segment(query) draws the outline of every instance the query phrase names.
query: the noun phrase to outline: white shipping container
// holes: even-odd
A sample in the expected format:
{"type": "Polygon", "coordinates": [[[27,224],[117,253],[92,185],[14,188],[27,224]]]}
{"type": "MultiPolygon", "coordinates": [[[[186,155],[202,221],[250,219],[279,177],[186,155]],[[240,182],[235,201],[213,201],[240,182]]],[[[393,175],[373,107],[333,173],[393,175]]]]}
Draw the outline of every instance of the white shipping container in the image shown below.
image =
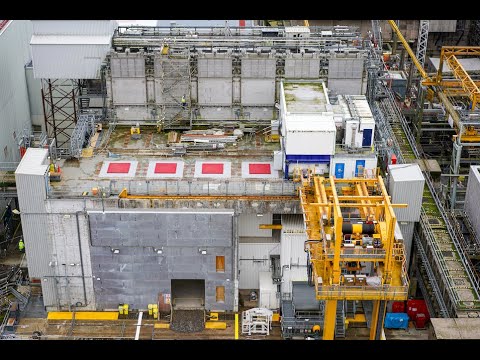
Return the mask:
{"type": "Polygon", "coordinates": [[[423,198],[423,193],[425,182],[425,180],[418,164],[396,164],[388,166],[389,179],[388,180],[388,192],[391,197],[392,203],[404,203],[408,204],[408,208],[395,208],[394,211],[398,221],[402,221],[415,222],[419,221],[423,198]]]}
{"type": "Polygon", "coordinates": [[[470,168],[469,174],[466,194],[465,201],[465,211],[478,237],[480,238],[480,166],[476,165],[472,165],[470,168]]]}
{"type": "Polygon", "coordinates": [[[336,128],[333,114],[291,114],[286,116],[285,121],[285,153],[293,155],[333,155],[335,152],[336,128]]]}

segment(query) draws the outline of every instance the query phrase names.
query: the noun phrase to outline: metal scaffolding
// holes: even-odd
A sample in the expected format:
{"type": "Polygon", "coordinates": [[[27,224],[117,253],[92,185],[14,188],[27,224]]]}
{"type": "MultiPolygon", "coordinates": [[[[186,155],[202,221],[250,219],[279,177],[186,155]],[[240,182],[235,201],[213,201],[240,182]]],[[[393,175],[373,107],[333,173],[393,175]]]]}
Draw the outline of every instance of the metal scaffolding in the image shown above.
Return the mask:
{"type": "Polygon", "coordinates": [[[73,157],[80,158],[82,154],[82,150],[84,146],[86,141],[88,141],[93,134],[95,130],[95,126],[96,120],[95,115],[82,114],[78,116],[78,120],[76,125],[72,133],[70,145],[71,149],[71,156],[73,157]]]}
{"type": "Polygon", "coordinates": [[[77,106],[76,102],[79,94],[79,89],[80,85],[78,80],[70,79],[42,79],[42,96],[45,124],[47,132],[49,138],[53,138],[57,149],[60,153],[69,152],[68,146],[72,132],[77,122],[77,106]]]}
{"type": "Polygon", "coordinates": [[[192,72],[195,68],[190,66],[190,55],[188,49],[179,54],[171,54],[165,45],[165,52],[155,56],[155,61],[158,65],[156,68],[156,76],[160,78],[161,82],[161,107],[157,110],[159,119],[157,123],[158,127],[165,130],[178,130],[191,129],[191,82],[192,72]],[[185,98],[185,103],[181,100],[185,98]]]}

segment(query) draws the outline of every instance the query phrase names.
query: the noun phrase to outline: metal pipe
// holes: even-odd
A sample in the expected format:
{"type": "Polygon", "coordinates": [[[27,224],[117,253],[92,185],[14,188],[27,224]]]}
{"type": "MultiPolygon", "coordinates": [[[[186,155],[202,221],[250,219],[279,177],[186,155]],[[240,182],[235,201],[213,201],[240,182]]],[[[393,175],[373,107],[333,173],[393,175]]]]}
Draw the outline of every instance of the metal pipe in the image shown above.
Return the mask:
{"type": "Polygon", "coordinates": [[[81,268],[84,299],[84,305],[81,307],[86,307],[87,305],[87,298],[86,289],[85,278],[84,269],[83,258],[81,242],[80,228],[79,221],[79,216],[78,218],[79,213],[83,213],[83,211],[79,211],[75,213],[77,214],[76,215],[77,235],[79,250],[81,268]]]}

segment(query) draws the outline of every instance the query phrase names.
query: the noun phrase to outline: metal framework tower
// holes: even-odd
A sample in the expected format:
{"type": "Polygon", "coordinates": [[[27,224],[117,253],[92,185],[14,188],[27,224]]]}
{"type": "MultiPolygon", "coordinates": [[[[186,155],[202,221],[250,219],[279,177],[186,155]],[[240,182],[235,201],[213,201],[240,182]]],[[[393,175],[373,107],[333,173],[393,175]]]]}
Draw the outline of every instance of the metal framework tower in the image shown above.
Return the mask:
{"type": "Polygon", "coordinates": [[[383,45],[381,33],[381,20],[372,20],[372,25],[374,44],[380,49],[384,48],[383,47],[383,45]]]}
{"type": "Polygon", "coordinates": [[[45,123],[48,137],[53,139],[58,152],[69,148],[69,141],[77,120],[77,106],[76,102],[79,94],[79,89],[80,85],[78,80],[70,79],[42,79],[42,97],[45,123]]]}
{"type": "Polygon", "coordinates": [[[429,24],[429,20],[420,20],[418,42],[416,53],[416,57],[423,68],[425,66],[425,62],[427,45],[428,40],[429,24]]]}

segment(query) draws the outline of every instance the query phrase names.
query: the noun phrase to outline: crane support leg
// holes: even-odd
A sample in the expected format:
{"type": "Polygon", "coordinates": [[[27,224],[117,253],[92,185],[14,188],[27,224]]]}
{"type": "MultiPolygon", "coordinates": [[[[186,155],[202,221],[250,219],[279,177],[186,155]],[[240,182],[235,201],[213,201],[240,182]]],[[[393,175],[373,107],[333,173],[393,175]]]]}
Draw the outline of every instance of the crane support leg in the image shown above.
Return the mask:
{"type": "Polygon", "coordinates": [[[334,340],[336,318],[337,300],[327,300],[325,306],[324,331],[323,329],[323,340],[334,340]]]}
{"type": "Polygon", "coordinates": [[[385,316],[386,308],[386,301],[382,300],[373,301],[373,307],[372,318],[370,327],[370,340],[380,340],[385,316]]]}

